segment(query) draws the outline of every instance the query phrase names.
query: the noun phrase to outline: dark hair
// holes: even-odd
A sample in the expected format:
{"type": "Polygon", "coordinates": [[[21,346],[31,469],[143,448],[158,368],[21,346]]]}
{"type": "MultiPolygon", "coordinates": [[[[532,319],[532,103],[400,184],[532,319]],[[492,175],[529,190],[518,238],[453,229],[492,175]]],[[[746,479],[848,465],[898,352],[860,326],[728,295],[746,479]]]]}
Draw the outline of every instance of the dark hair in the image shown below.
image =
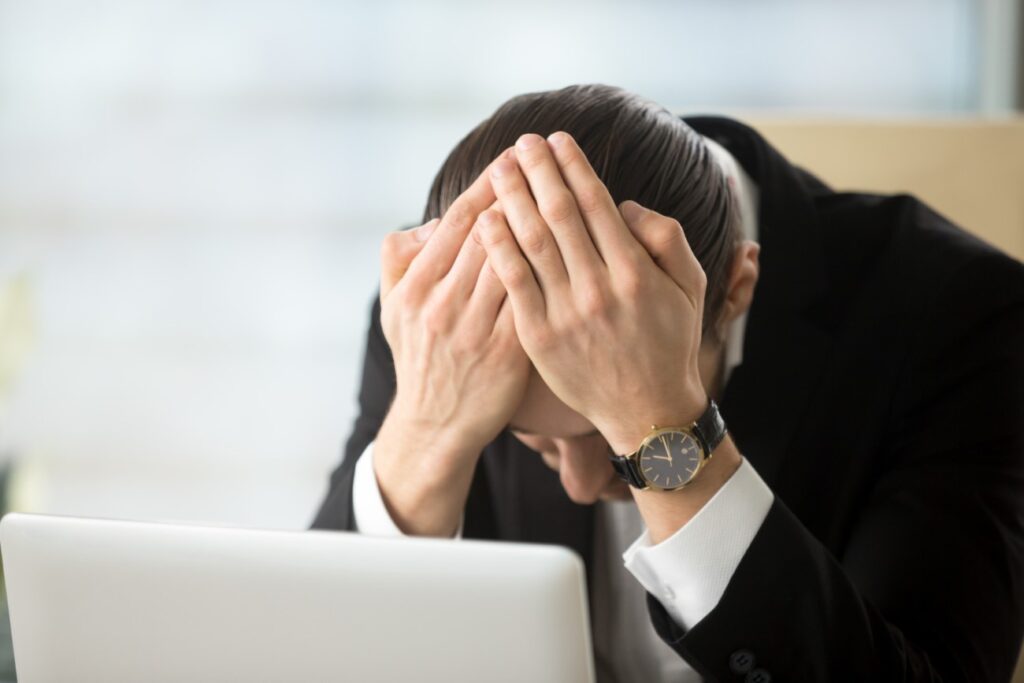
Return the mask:
{"type": "Polygon", "coordinates": [[[708,334],[723,304],[734,247],[740,236],[737,210],[724,173],[699,134],[665,108],[619,88],[602,85],[575,85],[558,90],[520,95],[507,101],[456,145],[441,167],[431,187],[423,222],[440,217],[455,199],[481,174],[488,164],[525,132],[546,136],[559,130],[569,132],[576,140],[617,204],[629,198],[648,208],[678,220],[707,277],[704,328],[708,334]]]}

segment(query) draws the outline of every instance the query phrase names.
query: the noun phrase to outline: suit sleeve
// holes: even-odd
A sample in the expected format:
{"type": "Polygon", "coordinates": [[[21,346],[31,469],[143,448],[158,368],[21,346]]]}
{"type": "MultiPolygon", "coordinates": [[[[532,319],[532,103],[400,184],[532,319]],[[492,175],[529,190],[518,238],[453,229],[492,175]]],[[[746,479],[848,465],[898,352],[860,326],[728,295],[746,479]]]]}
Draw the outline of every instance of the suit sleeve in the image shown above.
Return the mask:
{"type": "Polygon", "coordinates": [[[395,389],[395,373],[393,359],[381,326],[379,297],[375,297],[371,312],[358,399],[358,415],[344,449],[342,461],[330,476],[328,492],[311,524],[312,529],[356,530],[352,502],[353,482],[356,464],[360,457],[375,438],[388,411],[395,389]]]}
{"type": "Polygon", "coordinates": [[[908,356],[905,375],[896,381],[883,470],[840,558],[833,556],[780,500],[776,500],[714,609],[688,631],[674,622],[654,596],[648,593],[648,605],[657,633],[709,681],[800,681],[960,681],[1004,683],[1010,679],[1024,632],[1024,267],[1004,255],[985,252],[939,288],[908,356]]]}

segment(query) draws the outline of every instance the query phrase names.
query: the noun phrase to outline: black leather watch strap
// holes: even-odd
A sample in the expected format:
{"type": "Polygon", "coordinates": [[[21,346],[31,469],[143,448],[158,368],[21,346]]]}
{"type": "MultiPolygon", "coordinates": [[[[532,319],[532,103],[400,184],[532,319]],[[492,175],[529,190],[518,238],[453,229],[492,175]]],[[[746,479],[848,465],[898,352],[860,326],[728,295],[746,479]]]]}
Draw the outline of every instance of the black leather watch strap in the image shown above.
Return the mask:
{"type": "Polygon", "coordinates": [[[710,456],[726,435],[727,431],[726,426],[715,402],[709,399],[708,407],[695,423],[695,434],[703,443],[706,455],[710,456]]]}
{"type": "Polygon", "coordinates": [[[614,454],[609,448],[609,458],[614,469],[619,478],[625,481],[630,485],[636,488],[643,489],[647,487],[647,483],[643,479],[634,460],[630,458],[625,457],[614,454]]]}

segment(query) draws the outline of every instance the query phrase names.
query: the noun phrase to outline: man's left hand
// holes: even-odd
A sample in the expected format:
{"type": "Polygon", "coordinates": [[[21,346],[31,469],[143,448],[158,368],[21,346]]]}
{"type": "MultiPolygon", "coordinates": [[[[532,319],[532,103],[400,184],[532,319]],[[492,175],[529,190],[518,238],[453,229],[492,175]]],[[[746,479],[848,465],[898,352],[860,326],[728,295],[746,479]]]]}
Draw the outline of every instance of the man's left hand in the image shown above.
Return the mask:
{"type": "Polygon", "coordinates": [[[678,222],[626,200],[618,208],[576,142],[567,133],[556,133],[546,140],[532,133],[519,138],[514,158],[493,163],[491,180],[502,211],[490,210],[481,214],[474,236],[485,246],[490,262],[509,294],[519,340],[544,381],[560,399],[593,423],[617,453],[633,452],[652,426],[687,426],[703,412],[708,398],[697,369],[706,278],[678,222]]]}

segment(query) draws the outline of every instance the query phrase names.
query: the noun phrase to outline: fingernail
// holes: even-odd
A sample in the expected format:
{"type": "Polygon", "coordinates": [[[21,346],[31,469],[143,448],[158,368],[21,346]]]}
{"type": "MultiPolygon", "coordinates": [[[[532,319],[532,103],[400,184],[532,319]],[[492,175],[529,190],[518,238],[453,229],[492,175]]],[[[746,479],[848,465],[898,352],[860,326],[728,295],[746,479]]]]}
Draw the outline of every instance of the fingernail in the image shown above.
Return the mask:
{"type": "Polygon", "coordinates": [[[505,175],[512,171],[513,167],[513,163],[505,158],[500,158],[493,164],[492,171],[492,175],[495,177],[500,177],[505,175]]]}
{"type": "Polygon", "coordinates": [[[634,201],[630,200],[626,200],[620,204],[620,212],[627,223],[633,223],[637,221],[643,216],[646,211],[643,207],[634,201]]]}
{"type": "Polygon", "coordinates": [[[421,242],[426,241],[438,225],[440,220],[436,218],[424,224],[415,229],[414,234],[415,239],[421,242]]]}
{"type": "Polygon", "coordinates": [[[536,145],[539,139],[539,136],[535,134],[524,134],[517,139],[516,148],[520,150],[528,150],[536,145]]]}
{"type": "Polygon", "coordinates": [[[569,137],[566,133],[560,131],[552,134],[547,138],[550,144],[557,147],[563,144],[568,141],[569,137]]]}

